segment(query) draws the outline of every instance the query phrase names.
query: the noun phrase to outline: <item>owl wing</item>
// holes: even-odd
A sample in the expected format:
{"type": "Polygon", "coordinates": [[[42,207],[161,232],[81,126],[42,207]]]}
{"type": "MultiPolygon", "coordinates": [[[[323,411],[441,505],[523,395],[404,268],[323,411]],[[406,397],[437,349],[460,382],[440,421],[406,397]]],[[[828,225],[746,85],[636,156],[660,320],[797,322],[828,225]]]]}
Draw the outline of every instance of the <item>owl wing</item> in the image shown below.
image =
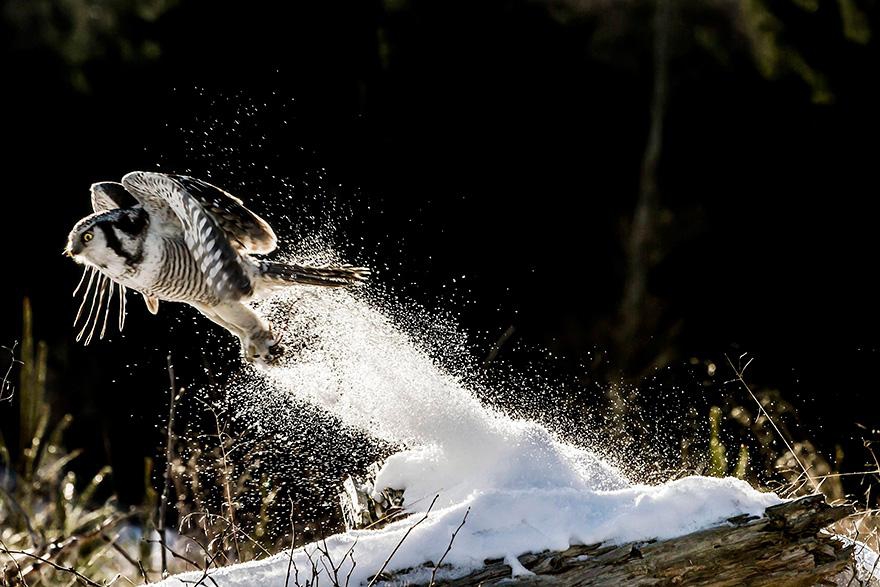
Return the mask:
{"type": "Polygon", "coordinates": [[[215,220],[223,231],[227,233],[233,247],[250,254],[266,254],[274,251],[277,245],[276,236],[267,222],[246,208],[241,200],[221,189],[201,180],[192,177],[179,175],[168,175],[184,188],[215,220]]]}
{"type": "Polygon", "coordinates": [[[221,298],[237,298],[252,291],[252,287],[239,258],[239,251],[244,250],[244,245],[234,246],[242,240],[223,229],[231,223],[215,211],[223,207],[227,215],[233,215],[236,206],[245,213],[265,224],[262,220],[251,213],[237,200],[227,194],[228,201],[220,199],[221,190],[188,177],[149,172],[132,172],[123,177],[122,184],[144,207],[153,220],[157,219],[174,233],[180,227],[187,246],[212,290],[221,298]]]}
{"type": "Polygon", "coordinates": [[[113,209],[130,207],[136,205],[138,202],[124,187],[120,182],[100,182],[92,184],[90,190],[92,207],[94,212],[102,212],[113,209]]]}

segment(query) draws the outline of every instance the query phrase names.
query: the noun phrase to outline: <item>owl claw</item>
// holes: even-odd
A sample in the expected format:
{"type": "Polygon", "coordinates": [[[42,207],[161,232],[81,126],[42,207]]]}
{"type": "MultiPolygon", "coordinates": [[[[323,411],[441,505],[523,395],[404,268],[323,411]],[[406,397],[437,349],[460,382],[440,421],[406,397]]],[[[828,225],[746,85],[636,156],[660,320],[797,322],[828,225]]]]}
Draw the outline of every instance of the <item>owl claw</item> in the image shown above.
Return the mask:
{"type": "Polygon", "coordinates": [[[278,342],[267,349],[269,363],[275,363],[283,356],[285,351],[285,347],[278,342]]]}
{"type": "Polygon", "coordinates": [[[245,357],[247,361],[266,367],[273,365],[283,356],[285,350],[278,339],[273,337],[256,340],[251,340],[245,347],[245,357]]]}

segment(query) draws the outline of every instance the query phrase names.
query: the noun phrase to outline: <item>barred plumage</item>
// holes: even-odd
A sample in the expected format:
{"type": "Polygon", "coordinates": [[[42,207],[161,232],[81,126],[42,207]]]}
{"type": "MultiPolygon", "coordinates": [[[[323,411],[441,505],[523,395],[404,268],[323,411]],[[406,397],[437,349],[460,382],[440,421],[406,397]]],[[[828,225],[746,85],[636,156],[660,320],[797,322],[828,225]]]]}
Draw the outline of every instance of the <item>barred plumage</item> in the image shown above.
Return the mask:
{"type": "Polygon", "coordinates": [[[152,286],[143,291],[151,296],[169,301],[193,301],[210,304],[215,304],[221,300],[206,281],[200,278],[201,270],[198,262],[190,252],[189,248],[185,242],[166,238],[162,241],[160,249],[161,258],[157,275],[155,281],[152,286]]]}
{"type": "Polygon", "coordinates": [[[253,259],[250,255],[272,252],[276,246],[275,234],[267,223],[244,206],[241,200],[206,182],[186,176],[147,172],[131,172],[122,179],[122,183],[106,182],[92,184],[91,196],[94,213],[77,223],[68,237],[67,254],[87,267],[74,296],[86,282],[75,325],[85,316],[77,341],[87,334],[85,344],[90,343],[96,331],[101,339],[105,334],[112,298],[118,285],[119,329],[124,327],[126,287],[142,294],[149,310],[156,314],[160,300],[187,303],[240,338],[245,359],[270,364],[281,352],[279,341],[269,325],[245,303],[253,297],[275,287],[299,284],[335,287],[349,285],[366,279],[370,270],[346,265],[338,267],[313,267],[253,259]]]}

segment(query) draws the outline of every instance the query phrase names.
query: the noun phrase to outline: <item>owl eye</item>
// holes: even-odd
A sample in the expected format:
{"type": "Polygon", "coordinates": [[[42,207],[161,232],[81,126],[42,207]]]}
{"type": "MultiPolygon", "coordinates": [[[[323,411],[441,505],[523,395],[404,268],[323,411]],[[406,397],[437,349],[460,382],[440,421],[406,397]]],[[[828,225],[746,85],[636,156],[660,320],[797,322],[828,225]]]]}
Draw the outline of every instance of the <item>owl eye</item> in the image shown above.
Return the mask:
{"type": "Polygon", "coordinates": [[[94,236],[92,232],[87,232],[82,235],[82,242],[87,243],[92,240],[94,236]]]}

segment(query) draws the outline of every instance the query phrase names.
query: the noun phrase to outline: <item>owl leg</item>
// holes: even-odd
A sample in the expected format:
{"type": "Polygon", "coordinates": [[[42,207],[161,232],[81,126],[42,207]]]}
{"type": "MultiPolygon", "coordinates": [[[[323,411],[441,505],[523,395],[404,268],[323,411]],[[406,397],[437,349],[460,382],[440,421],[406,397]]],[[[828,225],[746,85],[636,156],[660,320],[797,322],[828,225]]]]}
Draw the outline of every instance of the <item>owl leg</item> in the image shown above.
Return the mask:
{"type": "Polygon", "coordinates": [[[239,329],[236,325],[223,320],[217,313],[213,311],[213,306],[203,304],[191,303],[191,305],[206,317],[216,324],[220,325],[238,338],[242,338],[245,334],[243,330],[239,329]]]}
{"type": "Polygon", "coordinates": [[[204,312],[206,316],[239,337],[244,355],[246,360],[266,365],[276,362],[280,357],[284,350],[280,344],[280,338],[274,335],[270,325],[247,305],[241,302],[223,302],[208,308],[210,314],[204,312]]]}

